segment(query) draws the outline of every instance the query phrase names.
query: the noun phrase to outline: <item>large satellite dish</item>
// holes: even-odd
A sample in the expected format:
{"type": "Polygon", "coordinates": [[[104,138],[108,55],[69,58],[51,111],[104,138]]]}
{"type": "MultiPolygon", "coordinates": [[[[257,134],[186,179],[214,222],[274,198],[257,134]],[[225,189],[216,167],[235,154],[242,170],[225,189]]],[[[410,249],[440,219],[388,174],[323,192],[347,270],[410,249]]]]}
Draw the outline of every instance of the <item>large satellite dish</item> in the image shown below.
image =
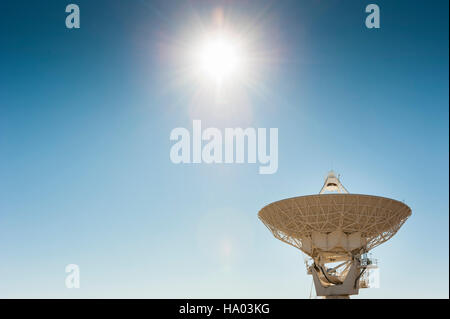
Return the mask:
{"type": "Polygon", "coordinates": [[[372,261],[367,258],[367,253],[373,248],[390,239],[396,233],[411,214],[411,209],[405,204],[396,200],[377,196],[354,194],[349,194],[334,173],[330,172],[326,178],[323,187],[318,195],[301,196],[282,200],[269,204],[259,211],[258,216],[276,238],[301,250],[311,258],[312,262],[308,267],[308,273],[313,275],[317,296],[322,296],[330,298],[348,297],[349,295],[358,294],[358,289],[367,287],[367,283],[362,281],[362,275],[371,267],[372,261]],[[339,263],[329,269],[329,263],[339,263]]]}

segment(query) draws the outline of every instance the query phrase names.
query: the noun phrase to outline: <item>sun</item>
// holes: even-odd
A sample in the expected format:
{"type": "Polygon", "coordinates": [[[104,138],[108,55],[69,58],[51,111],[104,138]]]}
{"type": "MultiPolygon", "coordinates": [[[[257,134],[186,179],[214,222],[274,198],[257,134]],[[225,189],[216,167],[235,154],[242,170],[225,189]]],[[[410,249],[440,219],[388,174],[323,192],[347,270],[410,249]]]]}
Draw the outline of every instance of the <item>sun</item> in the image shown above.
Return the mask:
{"type": "Polygon", "coordinates": [[[237,52],[237,48],[230,40],[219,37],[211,40],[204,44],[200,52],[200,62],[201,70],[206,74],[214,78],[218,78],[218,79],[230,76],[238,70],[239,58],[237,52]]]}
{"type": "Polygon", "coordinates": [[[196,67],[199,72],[209,80],[213,80],[216,82],[222,82],[226,80],[235,79],[242,73],[244,56],[237,40],[225,34],[214,34],[209,36],[200,44],[196,55],[197,65],[196,67]]]}

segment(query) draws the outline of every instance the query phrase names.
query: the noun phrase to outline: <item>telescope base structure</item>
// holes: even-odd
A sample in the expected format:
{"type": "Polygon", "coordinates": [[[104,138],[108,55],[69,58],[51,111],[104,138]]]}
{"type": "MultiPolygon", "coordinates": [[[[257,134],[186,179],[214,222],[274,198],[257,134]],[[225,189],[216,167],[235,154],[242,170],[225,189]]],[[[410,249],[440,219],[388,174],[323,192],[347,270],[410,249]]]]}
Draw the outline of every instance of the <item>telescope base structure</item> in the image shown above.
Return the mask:
{"type": "Polygon", "coordinates": [[[359,292],[359,280],[366,267],[360,267],[360,261],[358,258],[354,258],[345,278],[341,283],[333,282],[333,278],[330,278],[331,275],[326,271],[324,271],[324,267],[315,263],[309,269],[313,277],[316,293],[317,296],[321,296],[327,299],[348,299],[350,295],[357,295],[359,292]]]}

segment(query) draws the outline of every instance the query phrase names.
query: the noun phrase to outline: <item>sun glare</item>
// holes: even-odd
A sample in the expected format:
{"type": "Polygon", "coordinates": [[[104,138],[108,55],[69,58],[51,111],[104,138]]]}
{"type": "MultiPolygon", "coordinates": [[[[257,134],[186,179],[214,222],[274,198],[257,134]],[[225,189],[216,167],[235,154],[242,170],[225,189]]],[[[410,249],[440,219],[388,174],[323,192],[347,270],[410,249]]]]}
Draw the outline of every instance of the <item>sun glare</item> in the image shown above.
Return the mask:
{"type": "Polygon", "coordinates": [[[197,67],[199,71],[209,79],[221,82],[227,79],[234,78],[238,76],[243,66],[242,61],[243,57],[237,42],[230,38],[223,35],[217,35],[207,38],[200,46],[197,56],[197,67]]]}

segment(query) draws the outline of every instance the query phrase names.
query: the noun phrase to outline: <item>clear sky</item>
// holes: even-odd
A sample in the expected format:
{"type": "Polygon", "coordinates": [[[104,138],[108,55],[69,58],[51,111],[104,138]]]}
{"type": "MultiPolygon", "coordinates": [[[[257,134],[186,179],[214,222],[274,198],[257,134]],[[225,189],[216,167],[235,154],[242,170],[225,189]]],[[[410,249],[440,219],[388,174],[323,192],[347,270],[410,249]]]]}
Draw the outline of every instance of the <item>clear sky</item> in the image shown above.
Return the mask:
{"type": "Polygon", "coordinates": [[[123,298],[247,297],[252,298],[308,298],[312,279],[306,272],[301,252],[275,239],[257,217],[258,210],[270,202],[289,197],[319,193],[325,175],[332,168],[342,175],[342,182],[351,193],[373,194],[406,201],[414,214],[391,240],[371,251],[379,259],[381,288],[360,290],[360,298],[449,298],[449,128],[448,1],[321,1],[317,0],[249,1],[155,1],[75,0],[81,11],[81,28],[69,30],[65,26],[67,1],[21,1],[5,0],[0,5],[0,297],[123,298]],[[259,175],[256,164],[173,164],[169,159],[171,129],[179,127],[191,128],[193,119],[200,119],[205,127],[274,127],[279,129],[279,168],[275,175],[259,175]],[[223,12],[223,24],[245,40],[254,70],[251,75],[217,100],[210,95],[206,84],[193,81],[186,61],[188,49],[202,33],[215,27],[215,12],[223,12]],[[368,3],[377,3],[381,10],[381,29],[367,29],[364,24],[368,3]],[[66,264],[80,265],[81,289],[68,289],[64,286],[66,264]]]}

